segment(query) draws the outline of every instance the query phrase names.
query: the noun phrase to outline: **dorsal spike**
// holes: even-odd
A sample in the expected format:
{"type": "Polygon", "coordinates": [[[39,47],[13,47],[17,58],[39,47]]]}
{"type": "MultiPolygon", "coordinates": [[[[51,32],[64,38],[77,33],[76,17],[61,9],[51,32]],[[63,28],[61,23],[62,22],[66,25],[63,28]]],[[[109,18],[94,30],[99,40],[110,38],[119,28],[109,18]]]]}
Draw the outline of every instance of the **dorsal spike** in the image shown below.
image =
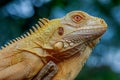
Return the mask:
{"type": "Polygon", "coordinates": [[[29,29],[30,34],[33,34],[34,33],[32,29],[29,29]]]}
{"type": "Polygon", "coordinates": [[[35,24],[36,28],[39,29],[41,27],[37,24],[35,24]]]}
{"type": "Polygon", "coordinates": [[[16,38],[14,39],[17,41],[20,39],[16,38]]]}
{"type": "Polygon", "coordinates": [[[18,37],[16,38],[18,42],[21,38],[19,37],[18,37]]]}
{"type": "Polygon", "coordinates": [[[34,31],[34,32],[38,30],[37,29],[35,26],[32,26],[32,27],[34,31]]]}
{"type": "Polygon", "coordinates": [[[18,37],[19,40],[21,40],[21,37],[18,37]]]}
{"type": "Polygon", "coordinates": [[[30,33],[29,32],[25,33],[29,36],[30,36],[30,33]]]}
{"type": "Polygon", "coordinates": [[[45,26],[44,25],[42,22],[38,21],[39,26],[41,27],[45,26]]]}
{"type": "Polygon", "coordinates": [[[25,39],[27,36],[26,34],[23,35],[25,39]]]}
{"type": "Polygon", "coordinates": [[[39,19],[39,21],[43,23],[44,26],[46,23],[47,22],[43,19],[39,19]]]}
{"type": "Polygon", "coordinates": [[[11,40],[7,43],[8,45],[11,44],[15,43],[17,41],[14,39],[12,40],[11,40]]]}
{"type": "Polygon", "coordinates": [[[6,47],[2,46],[1,45],[1,49],[4,49],[6,47]]]}
{"type": "Polygon", "coordinates": [[[7,47],[9,45],[6,44],[3,46],[7,47]]]}
{"type": "Polygon", "coordinates": [[[48,23],[50,21],[48,19],[44,18],[43,19],[39,19],[38,23],[39,25],[39,27],[41,27],[48,23]]]}
{"type": "Polygon", "coordinates": [[[11,44],[14,43],[12,40],[10,42],[11,44]]]}
{"type": "Polygon", "coordinates": [[[11,45],[10,41],[9,43],[8,41],[7,45],[11,45]]]}
{"type": "Polygon", "coordinates": [[[0,48],[3,49],[6,47],[2,46],[0,48]]]}
{"type": "Polygon", "coordinates": [[[20,39],[16,38],[16,42],[17,41],[20,39]]]}
{"type": "Polygon", "coordinates": [[[25,38],[23,35],[21,37],[22,39],[25,38]]]}
{"type": "Polygon", "coordinates": [[[14,39],[13,38],[12,42],[16,42],[18,40],[14,39]]]}
{"type": "Polygon", "coordinates": [[[42,18],[48,23],[50,21],[46,18],[42,18]]]}
{"type": "Polygon", "coordinates": [[[15,41],[18,41],[22,39],[19,37],[15,39],[17,40],[15,41]]]}
{"type": "Polygon", "coordinates": [[[22,35],[21,38],[22,39],[25,37],[22,35]]]}

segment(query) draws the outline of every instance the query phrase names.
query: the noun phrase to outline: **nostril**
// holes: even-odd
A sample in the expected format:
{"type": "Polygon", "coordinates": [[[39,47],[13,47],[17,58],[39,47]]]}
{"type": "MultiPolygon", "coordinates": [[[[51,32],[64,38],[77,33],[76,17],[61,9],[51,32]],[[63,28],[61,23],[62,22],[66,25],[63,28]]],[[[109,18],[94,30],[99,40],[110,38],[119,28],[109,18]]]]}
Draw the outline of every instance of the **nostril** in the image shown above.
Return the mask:
{"type": "Polygon", "coordinates": [[[102,19],[100,19],[100,23],[102,24],[104,28],[107,28],[107,26],[106,22],[102,19]]]}
{"type": "Polygon", "coordinates": [[[102,20],[99,21],[101,22],[99,23],[104,24],[104,21],[102,20]]]}

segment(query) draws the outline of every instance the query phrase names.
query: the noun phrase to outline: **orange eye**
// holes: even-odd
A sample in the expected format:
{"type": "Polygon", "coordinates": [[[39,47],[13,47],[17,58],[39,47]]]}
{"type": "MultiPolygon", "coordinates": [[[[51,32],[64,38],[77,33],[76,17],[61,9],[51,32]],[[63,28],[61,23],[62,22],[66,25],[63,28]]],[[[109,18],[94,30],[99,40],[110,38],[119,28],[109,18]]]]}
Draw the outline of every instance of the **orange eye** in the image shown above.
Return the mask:
{"type": "Polygon", "coordinates": [[[80,22],[82,18],[80,15],[75,15],[73,16],[72,17],[73,21],[76,22],[80,22]]]}
{"type": "Polygon", "coordinates": [[[64,34],[64,30],[63,27],[59,27],[58,29],[58,33],[59,35],[63,35],[64,34]]]}

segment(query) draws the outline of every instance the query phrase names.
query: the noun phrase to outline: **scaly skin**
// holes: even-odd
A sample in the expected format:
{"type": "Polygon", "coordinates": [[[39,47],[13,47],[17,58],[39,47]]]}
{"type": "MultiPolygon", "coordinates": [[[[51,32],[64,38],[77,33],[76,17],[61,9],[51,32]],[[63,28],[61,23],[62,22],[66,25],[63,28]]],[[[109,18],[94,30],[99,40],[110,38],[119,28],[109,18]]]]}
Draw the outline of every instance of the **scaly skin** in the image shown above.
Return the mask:
{"type": "MultiPolygon", "coordinates": [[[[103,34],[106,31],[107,27],[106,23],[102,19],[91,16],[84,12],[80,11],[72,11],[62,18],[54,19],[53,20],[41,19],[41,23],[37,24],[36,25],[37,28],[34,27],[34,32],[30,31],[27,35],[22,36],[16,40],[14,40],[1,50],[0,51],[0,80],[29,80],[33,79],[34,76],[38,74],[42,75],[40,80],[74,80],[77,75],[80,71],[83,65],[89,56],[92,51],[92,50],[98,42],[100,38],[103,34]],[[49,67],[51,67],[52,65],[53,69],[49,67]],[[51,72],[49,72],[50,69],[51,72]],[[54,73],[52,73],[53,70],[54,73]],[[48,75],[51,74],[51,76],[48,75]]],[[[36,80],[35,77],[34,80],[36,80]]]]}

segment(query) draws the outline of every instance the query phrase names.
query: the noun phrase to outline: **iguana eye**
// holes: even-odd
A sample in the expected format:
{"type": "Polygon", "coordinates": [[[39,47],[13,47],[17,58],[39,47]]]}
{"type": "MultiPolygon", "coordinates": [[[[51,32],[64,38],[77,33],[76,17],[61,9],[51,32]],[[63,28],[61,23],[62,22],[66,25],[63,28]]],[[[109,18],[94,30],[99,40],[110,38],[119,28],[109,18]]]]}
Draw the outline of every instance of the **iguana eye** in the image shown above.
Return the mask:
{"type": "Polygon", "coordinates": [[[83,16],[78,15],[74,15],[73,17],[72,15],[72,20],[77,23],[81,21],[82,17],[83,16]]]}
{"type": "Polygon", "coordinates": [[[62,36],[64,34],[64,30],[63,27],[59,27],[58,30],[58,34],[62,36]]]}

